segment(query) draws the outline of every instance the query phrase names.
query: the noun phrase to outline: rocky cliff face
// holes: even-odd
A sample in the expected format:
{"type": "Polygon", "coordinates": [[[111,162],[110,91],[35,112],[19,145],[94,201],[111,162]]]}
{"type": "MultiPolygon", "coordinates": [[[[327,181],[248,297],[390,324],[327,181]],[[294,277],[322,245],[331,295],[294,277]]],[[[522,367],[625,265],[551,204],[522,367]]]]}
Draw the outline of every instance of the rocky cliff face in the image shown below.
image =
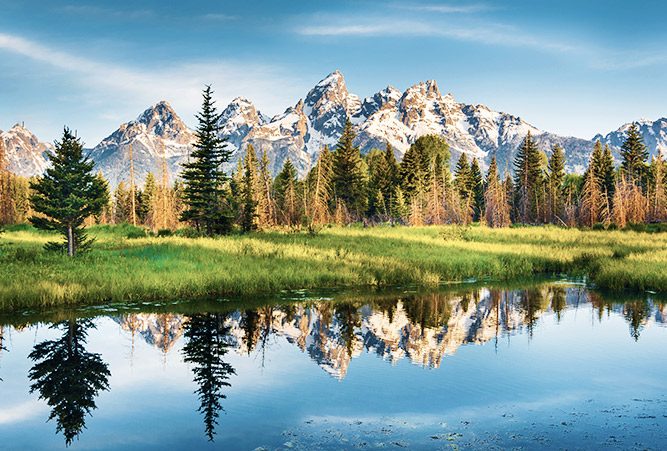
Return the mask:
{"type": "Polygon", "coordinates": [[[116,186],[122,180],[129,180],[130,165],[129,154],[131,146],[134,164],[135,180],[140,184],[149,172],[153,172],[157,177],[160,173],[163,160],[166,159],[172,181],[181,170],[181,165],[187,158],[195,140],[195,135],[183,122],[167,102],[162,101],[147,109],[133,121],[123,124],[90,152],[90,157],[96,162],[96,169],[100,170],[109,181],[112,187],[116,186]]]}
{"type": "Polygon", "coordinates": [[[30,176],[42,174],[48,165],[46,152],[54,147],[50,144],[42,142],[30,131],[21,124],[16,124],[12,128],[5,132],[0,132],[0,138],[4,142],[9,170],[17,174],[24,176],[30,176]]]}

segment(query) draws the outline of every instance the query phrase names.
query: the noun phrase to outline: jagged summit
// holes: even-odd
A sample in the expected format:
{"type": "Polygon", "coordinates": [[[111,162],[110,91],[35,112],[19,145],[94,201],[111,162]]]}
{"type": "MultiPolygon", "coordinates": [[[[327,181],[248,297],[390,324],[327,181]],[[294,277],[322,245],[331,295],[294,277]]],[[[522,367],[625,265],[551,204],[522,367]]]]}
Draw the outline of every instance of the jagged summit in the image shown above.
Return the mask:
{"type": "Polygon", "coordinates": [[[0,138],[4,142],[9,170],[17,174],[24,176],[31,176],[43,173],[48,165],[47,157],[46,153],[54,147],[49,143],[42,142],[22,123],[16,123],[8,130],[4,132],[0,132],[0,138]]]}

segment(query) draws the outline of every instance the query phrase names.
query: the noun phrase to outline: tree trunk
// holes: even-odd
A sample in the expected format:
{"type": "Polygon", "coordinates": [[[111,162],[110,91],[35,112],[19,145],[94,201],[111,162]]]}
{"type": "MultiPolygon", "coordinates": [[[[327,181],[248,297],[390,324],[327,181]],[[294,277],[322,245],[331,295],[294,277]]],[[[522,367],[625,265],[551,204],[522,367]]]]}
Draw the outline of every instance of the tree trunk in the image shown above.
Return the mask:
{"type": "Polygon", "coordinates": [[[68,225],[67,234],[67,236],[68,256],[73,257],[75,252],[74,245],[74,241],[73,230],[71,225],[68,225]]]}

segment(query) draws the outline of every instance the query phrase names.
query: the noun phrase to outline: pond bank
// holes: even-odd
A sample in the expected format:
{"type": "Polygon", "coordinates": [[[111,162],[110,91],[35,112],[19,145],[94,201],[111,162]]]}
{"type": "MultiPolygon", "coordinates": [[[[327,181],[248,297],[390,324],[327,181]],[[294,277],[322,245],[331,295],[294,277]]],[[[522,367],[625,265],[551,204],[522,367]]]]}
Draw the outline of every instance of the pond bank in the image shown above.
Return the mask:
{"type": "Polygon", "coordinates": [[[444,283],[469,279],[504,281],[540,275],[559,274],[586,276],[599,288],[614,292],[633,290],[667,291],[667,235],[619,231],[585,231],[547,227],[492,229],[478,226],[388,227],[365,228],[349,227],[326,228],[315,235],[274,231],[217,238],[148,237],[132,238],[127,226],[90,227],[89,234],[96,239],[95,250],[73,259],[43,251],[42,245],[55,237],[27,227],[12,227],[0,236],[0,311],[67,305],[92,305],[112,302],[166,300],[275,293],[284,290],[336,287],[378,287],[407,284],[424,287],[436,287],[444,283]]]}

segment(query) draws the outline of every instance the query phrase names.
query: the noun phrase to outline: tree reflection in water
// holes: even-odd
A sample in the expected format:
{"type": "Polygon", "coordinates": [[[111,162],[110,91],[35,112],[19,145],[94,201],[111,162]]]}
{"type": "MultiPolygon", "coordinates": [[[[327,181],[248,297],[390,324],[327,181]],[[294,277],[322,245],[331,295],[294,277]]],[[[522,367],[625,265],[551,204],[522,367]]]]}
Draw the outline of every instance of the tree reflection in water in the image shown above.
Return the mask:
{"type": "Polygon", "coordinates": [[[194,375],[194,382],[199,386],[195,392],[199,396],[200,406],[198,410],[204,417],[205,432],[210,442],[214,440],[215,428],[218,424],[219,413],[222,408],[221,401],[227,397],[221,390],[232,385],[228,381],[230,375],[236,374],[234,368],[228,363],[224,361],[229,345],[225,342],[230,329],[225,323],[226,315],[218,314],[198,314],[190,317],[185,326],[184,335],[188,340],[183,349],[184,361],[191,364],[194,375]]]}
{"type": "Polygon", "coordinates": [[[40,399],[44,399],[51,408],[49,420],[56,419],[56,431],[63,434],[67,447],[71,444],[74,438],[79,436],[85,427],[86,416],[96,409],[95,399],[100,391],[109,389],[108,379],[111,374],[108,367],[99,354],[87,352],[85,348],[87,337],[87,330],[95,327],[91,320],[72,321],[54,324],[50,328],[62,330],[64,334],[58,339],[44,341],[34,346],[29,358],[37,363],[29,370],[29,377],[32,382],[30,392],[38,392],[40,399]]]}

